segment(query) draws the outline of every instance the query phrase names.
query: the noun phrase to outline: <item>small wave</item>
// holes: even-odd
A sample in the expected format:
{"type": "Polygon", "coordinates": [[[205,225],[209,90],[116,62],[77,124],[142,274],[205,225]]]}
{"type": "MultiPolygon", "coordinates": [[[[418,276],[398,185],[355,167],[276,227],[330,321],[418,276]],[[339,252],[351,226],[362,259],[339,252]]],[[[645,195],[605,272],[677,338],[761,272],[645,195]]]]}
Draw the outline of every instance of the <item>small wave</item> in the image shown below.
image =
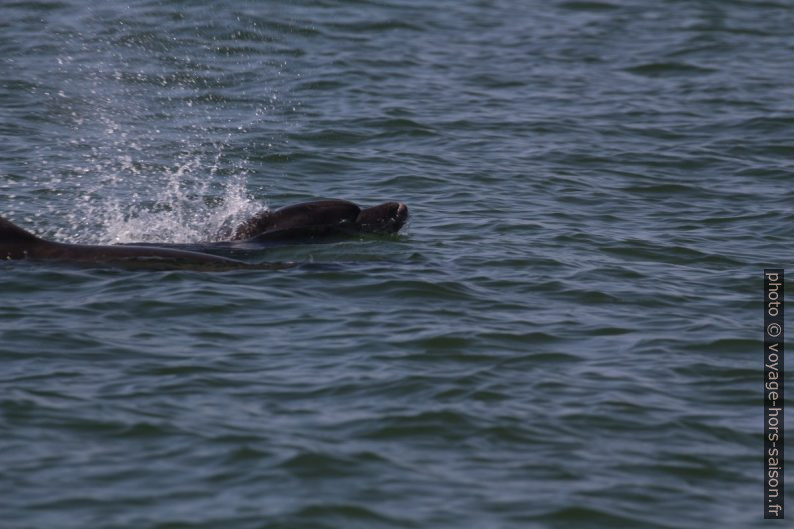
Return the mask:
{"type": "Polygon", "coordinates": [[[717,71],[716,69],[679,62],[653,62],[625,68],[624,71],[637,75],[649,77],[660,77],[681,75],[700,74],[712,73],[717,71]]]}
{"type": "Polygon", "coordinates": [[[562,3],[558,6],[565,9],[580,11],[609,11],[619,9],[619,6],[610,3],[590,1],[571,1],[562,3]]]}

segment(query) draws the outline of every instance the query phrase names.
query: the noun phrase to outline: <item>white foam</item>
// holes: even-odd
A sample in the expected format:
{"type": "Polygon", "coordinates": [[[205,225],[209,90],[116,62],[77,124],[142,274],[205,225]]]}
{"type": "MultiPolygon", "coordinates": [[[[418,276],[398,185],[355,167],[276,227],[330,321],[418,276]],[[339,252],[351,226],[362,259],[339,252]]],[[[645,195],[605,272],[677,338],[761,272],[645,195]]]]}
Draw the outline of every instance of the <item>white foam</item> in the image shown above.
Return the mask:
{"type": "MultiPolygon", "coordinates": [[[[152,74],[173,75],[173,71],[156,63],[146,63],[147,70],[121,53],[105,52],[101,41],[84,41],[78,36],[75,41],[65,43],[65,48],[90,47],[91,62],[82,62],[67,54],[58,59],[57,74],[50,81],[58,87],[49,99],[67,128],[54,131],[51,144],[42,148],[41,165],[31,184],[33,192],[43,191],[51,196],[48,215],[61,220],[59,229],[52,231],[52,226],[38,226],[39,230],[66,242],[110,244],[136,242],[190,243],[217,240],[247,217],[263,209],[247,192],[248,168],[243,149],[227,156],[227,151],[251,128],[268,119],[269,106],[252,103],[250,108],[238,107],[231,113],[220,104],[196,104],[191,95],[202,96],[185,71],[185,80],[166,83],[165,88],[156,88],[146,82],[152,74]]],[[[268,92],[260,100],[267,101],[272,97],[268,92]]]]}

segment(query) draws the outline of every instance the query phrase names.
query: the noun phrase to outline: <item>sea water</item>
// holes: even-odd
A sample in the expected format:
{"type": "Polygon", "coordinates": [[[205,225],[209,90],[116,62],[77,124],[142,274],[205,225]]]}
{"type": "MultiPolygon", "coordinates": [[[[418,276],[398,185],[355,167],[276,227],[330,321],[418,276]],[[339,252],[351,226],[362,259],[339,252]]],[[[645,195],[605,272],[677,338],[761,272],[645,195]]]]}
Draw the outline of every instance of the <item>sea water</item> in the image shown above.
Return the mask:
{"type": "Polygon", "coordinates": [[[532,1],[296,0],[288,2],[106,1],[4,1],[0,7],[0,215],[44,237],[72,243],[203,243],[259,210],[322,197],[345,198],[367,206],[392,199],[407,202],[412,218],[400,235],[236,252],[245,261],[297,261],[299,267],[280,271],[143,271],[22,262],[0,263],[0,520],[8,528],[607,528],[758,527],[762,526],[762,269],[792,264],[794,145],[794,7],[785,1],[532,1]]]}

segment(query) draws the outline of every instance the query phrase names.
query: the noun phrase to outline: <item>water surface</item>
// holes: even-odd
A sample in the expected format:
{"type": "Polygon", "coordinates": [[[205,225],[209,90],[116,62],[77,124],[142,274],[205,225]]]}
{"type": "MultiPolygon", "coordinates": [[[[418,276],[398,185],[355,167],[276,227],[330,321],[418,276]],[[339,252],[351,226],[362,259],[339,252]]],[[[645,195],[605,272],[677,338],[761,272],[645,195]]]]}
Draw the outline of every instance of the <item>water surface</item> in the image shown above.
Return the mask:
{"type": "Polygon", "coordinates": [[[340,197],[367,205],[393,199],[408,203],[413,219],[401,235],[249,252],[235,257],[256,261],[298,261],[299,267],[281,271],[140,271],[17,262],[0,263],[0,509],[6,527],[209,528],[373,528],[754,527],[762,525],[761,269],[792,263],[794,95],[794,7],[775,1],[574,2],[368,1],[218,2],[163,0],[127,2],[4,2],[0,19],[0,214],[44,236],[67,242],[203,242],[261,208],[321,197],[340,197]]]}

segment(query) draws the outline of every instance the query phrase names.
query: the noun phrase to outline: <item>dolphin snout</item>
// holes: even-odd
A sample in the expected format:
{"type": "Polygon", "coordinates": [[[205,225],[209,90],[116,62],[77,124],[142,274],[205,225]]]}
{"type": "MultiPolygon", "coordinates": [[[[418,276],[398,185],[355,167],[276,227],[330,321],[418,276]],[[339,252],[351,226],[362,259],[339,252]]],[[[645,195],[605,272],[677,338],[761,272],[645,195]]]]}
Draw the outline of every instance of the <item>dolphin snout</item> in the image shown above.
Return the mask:
{"type": "Polygon", "coordinates": [[[408,209],[405,203],[399,202],[388,202],[373,207],[367,208],[362,210],[358,217],[357,222],[364,231],[391,233],[396,233],[404,224],[409,217],[408,209]]]}

